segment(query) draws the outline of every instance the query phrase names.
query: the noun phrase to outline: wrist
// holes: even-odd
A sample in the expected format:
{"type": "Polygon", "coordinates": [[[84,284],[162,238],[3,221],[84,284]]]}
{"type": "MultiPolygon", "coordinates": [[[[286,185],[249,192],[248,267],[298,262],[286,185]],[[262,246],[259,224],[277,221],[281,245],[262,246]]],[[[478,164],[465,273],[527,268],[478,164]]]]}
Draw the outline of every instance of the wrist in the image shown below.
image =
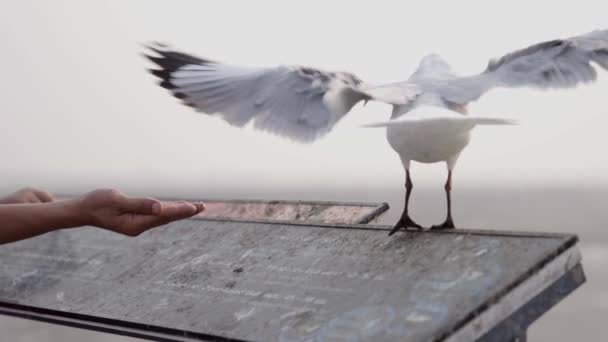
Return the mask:
{"type": "Polygon", "coordinates": [[[53,202],[53,204],[56,204],[60,213],[61,221],[60,226],[67,228],[79,227],[80,226],[91,225],[91,218],[87,215],[86,211],[82,209],[81,202],[79,198],[75,198],[71,199],[53,202]]]}

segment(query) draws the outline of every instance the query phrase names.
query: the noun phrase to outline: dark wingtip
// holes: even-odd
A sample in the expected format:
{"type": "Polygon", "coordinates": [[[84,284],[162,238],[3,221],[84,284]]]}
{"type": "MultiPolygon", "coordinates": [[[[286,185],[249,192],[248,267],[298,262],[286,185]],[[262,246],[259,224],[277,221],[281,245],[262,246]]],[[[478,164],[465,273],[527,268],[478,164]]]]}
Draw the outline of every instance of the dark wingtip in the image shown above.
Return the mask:
{"type": "Polygon", "coordinates": [[[164,80],[160,82],[159,85],[164,88],[167,89],[171,90],[175,88],[175,86],[168,80],[164,80]]]}
{"type": "MultiPolygon", "coordinates": [[[[199,65],[209,64],[214,62],[170,49],[168,45],[156,42],[142,45],[149,50],[150,50],[151,54],[147,53],[141,53],[142,56],[156,65],[157,69],[149,69],[147,70],[162,81],[158,84],[162,87],[171,90],[177,88],[172,83],[172,74],[179,69],[186,65],[192,64],[199,65]]],[[[175,97],[182,98],[177,96],[175,97]]]]}
{"type": "Polygon", "coordinates": [[[196,65],[215,64],[216,62],[173,50],[166,44],[155,42],[148,44],[142,44],[148,51],[140,54],[145,58],[155,64],[155,68],[148,69],[148,72],[160,79],[159,84],[160,87],[170,90],[173,96],[178,99],[182,100],[183,104],[196,109],[195,105],[187,100],[187,94],[178,91],[177,87],[173,83],[173,74],[181,68],[187,65],[196,65]]]}
{"type": "Polygon", "coordinates": [[[193,55],[177,51],[171,48],[166,44],[156,42],[148,44],[143,44],[144,47],[160,57],[155,57],[143,52],[143,56],[160,66],[166,69],[173,69],[173,71],[187,64],[198,64],[202,65],[207,64],[213,64],[217,62],[197,57],[193,55]]]}
{"type": "MultiPolygon", "coordinates": [[[[147,49],[154,53],[162,56],[164,51],[170,50],[170,45],[159,42],[152,42],[150,43],[142,43],[142,46],[147,49]]],[[[148,54],[143,53],[143,55],[149,58],[148,54]]]]}
{"type": "Polygon", "coordinates": [[[168,78],[166,77],[168,76],[166,72],[166,71],[158,69],[148,69],[148,73],[149,72],[154,75],[162,79],[168,78]]]}

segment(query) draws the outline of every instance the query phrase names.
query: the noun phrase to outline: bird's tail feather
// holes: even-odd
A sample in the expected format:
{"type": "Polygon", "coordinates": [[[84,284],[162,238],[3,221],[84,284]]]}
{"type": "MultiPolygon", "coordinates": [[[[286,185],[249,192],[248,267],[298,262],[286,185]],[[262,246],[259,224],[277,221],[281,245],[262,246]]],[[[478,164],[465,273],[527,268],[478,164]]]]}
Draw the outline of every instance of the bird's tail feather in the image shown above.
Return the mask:
{"type": "Polygon", "coordinates": [[[464,123],[476,125],[516,125],[519,123],[515,120],[507,118],[471,116],[437,117],[413,117],[407,118],[407,115],[406,115],[397,119],[387,121],[371,123],[363,125],[362,127],[384,127],[404,125],[414,125],[434,123],[464,123]]]}

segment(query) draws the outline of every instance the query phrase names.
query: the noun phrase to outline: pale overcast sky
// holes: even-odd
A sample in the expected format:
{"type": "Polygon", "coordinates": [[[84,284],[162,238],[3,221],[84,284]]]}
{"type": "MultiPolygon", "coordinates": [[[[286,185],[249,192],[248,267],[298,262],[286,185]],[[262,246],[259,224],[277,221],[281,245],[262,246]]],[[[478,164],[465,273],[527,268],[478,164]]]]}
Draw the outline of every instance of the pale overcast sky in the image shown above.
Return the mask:
{"type": "MultiPolygon", "coordinates": [[[[461,74],[480,72],[491,58],[545,40],[581,34],[597,28],[608,28],[605,1],[511,1],[498,3],[485,1],[372,1],[240,1],[12,1],[0,3],[0,38],[3,44],[0,68],[0,147],[3,187],[34,184],[60,191],[69,183],[87,188],[110,185],[129,189],[160,185],[199,189],[243,184],[267,187],[334,185],[338,187],[403,187],[403,171],[397,156],[388,146],[383,129],[364,129],[357,126],[389,116],[390,106],[379,104],[357,105],[329,136],[311,145],[300,145],[260,132],[230,127],[218,119],[197,114],[168,95],[144,69],[149,66],[141,56],[143,42],[161,41],[188,52],[220,61],[249,65],[305,64],[320,68],[351,71],[372,84],[406,79],[426,53],[439,53],[461,74]]],[[[586,183],[608,185],[606,144],[608,76],[603,72],[596,83],[573,90],[543,92],[528,90],[494,90],[470,107],[477,114],[513,117],[522,123],[517,127],[480,127],[462,156],[454,174],[459,183],[474,186],[519,184],[541,185],[586,183]]],[[[445,175],[445,165],[413,165],[413,174],[419,185],[442,186],[445,175]]]]}

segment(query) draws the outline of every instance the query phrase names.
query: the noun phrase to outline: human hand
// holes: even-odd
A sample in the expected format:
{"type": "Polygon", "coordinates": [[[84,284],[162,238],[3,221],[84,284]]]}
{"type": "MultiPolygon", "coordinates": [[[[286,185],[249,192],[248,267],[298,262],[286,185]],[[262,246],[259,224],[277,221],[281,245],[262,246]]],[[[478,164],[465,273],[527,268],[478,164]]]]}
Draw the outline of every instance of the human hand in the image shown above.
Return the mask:
{"type": "Polygon", "coordinates": [[[43,203],[55,201],[53,195],[46,191],[32,187],[26,187],[15,192],[3,198],[0,198],[0,204],[16,204],[39,203],[43,203]]]}
{"type": "Polygon", "coordinates": [[[88,193],[74,200],[75,209],[82,225],[92,225],[130,236],[136,236],[151,228],[167,224],[173,221],[184,219],[195,215],[203,211],[205,207],[203,203],[174,202],[170,203],[160,201],[152,198],[140,198],[130,197],[116,190],[110,189],[99,189],[88,193]]]}

